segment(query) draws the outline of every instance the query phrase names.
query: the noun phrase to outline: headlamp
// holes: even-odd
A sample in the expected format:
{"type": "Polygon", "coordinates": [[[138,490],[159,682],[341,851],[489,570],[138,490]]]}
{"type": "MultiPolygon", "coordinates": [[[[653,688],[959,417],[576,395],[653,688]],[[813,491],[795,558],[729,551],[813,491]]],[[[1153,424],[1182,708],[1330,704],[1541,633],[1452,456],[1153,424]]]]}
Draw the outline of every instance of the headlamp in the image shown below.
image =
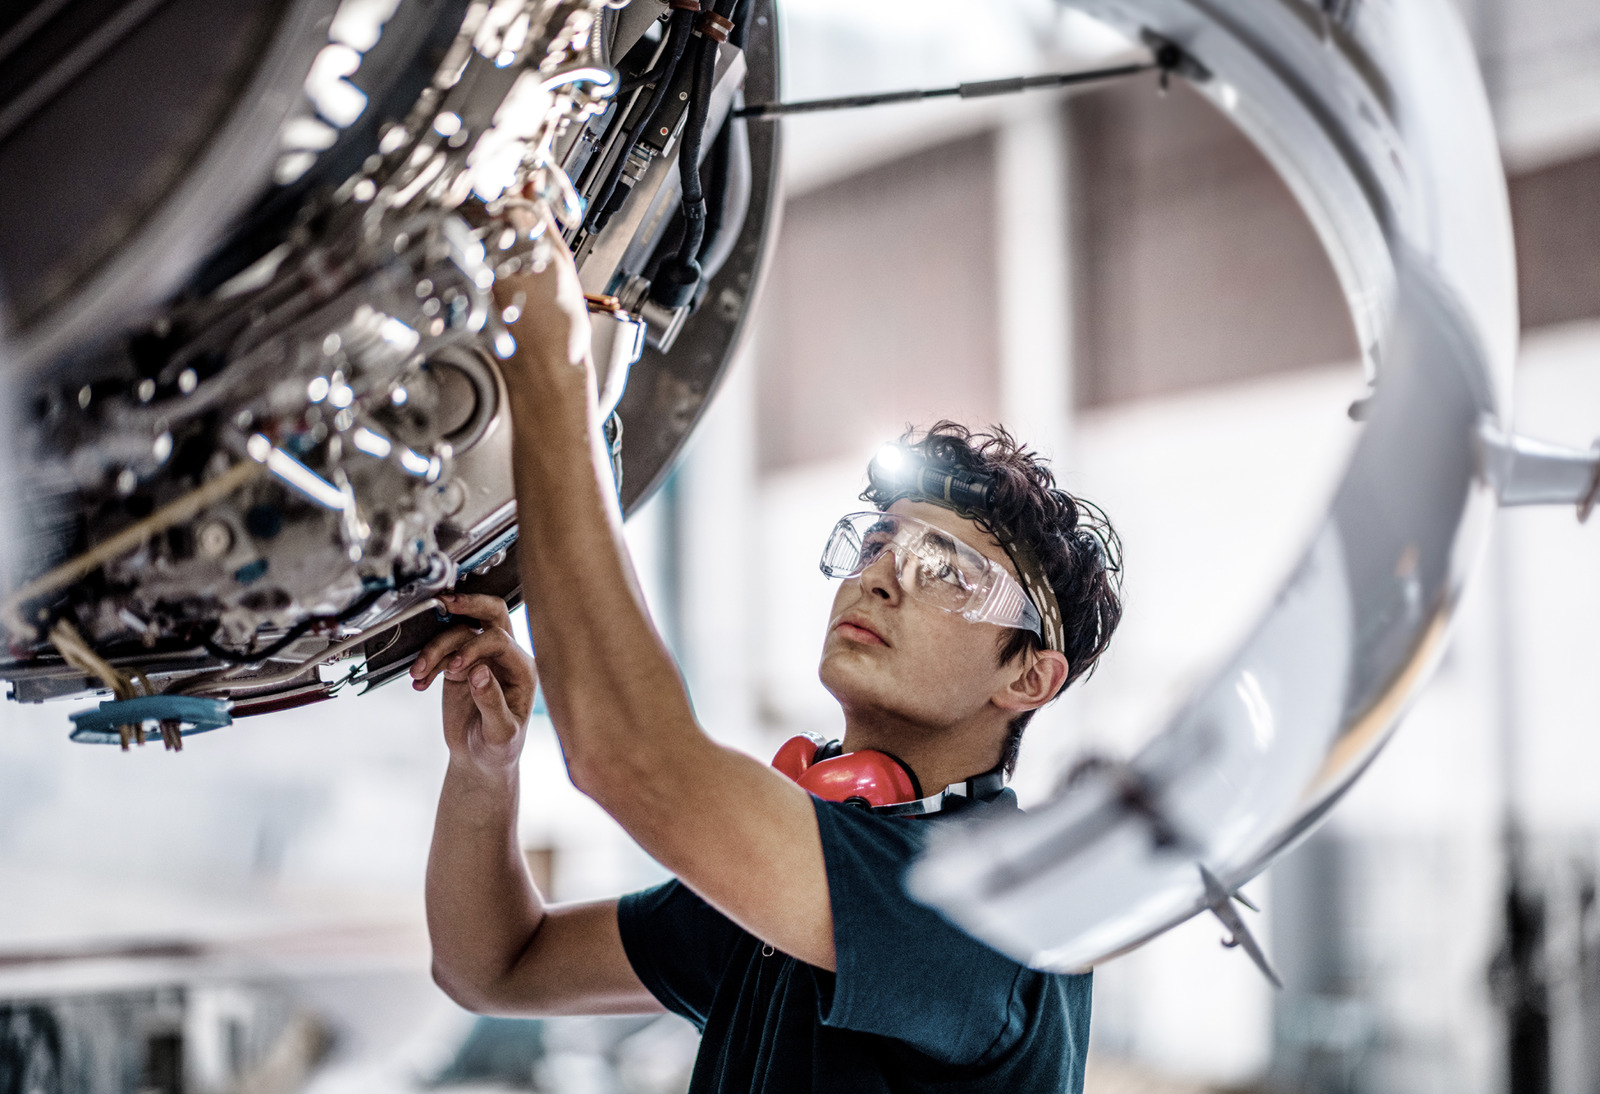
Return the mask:
{"type": "Polygon", "coordinates": [[[884,508],[903,497],[933,502],[970,516],[986,514],[993,477],[929,463],[923,455],[901,444],[890,442],[880,447],[869,466],[872,499],[884,508]]]}
{"type": "Polygon", "coordinates": [[[931,461],[923,451],[894,441],[881,446],[868,466],[869,488],[861,496],[886,511],[895,501],[904,499],[929,503],[947,508],[968,519],[978,521],[996,537],[1015,566],[1023,589],[1041,618],[1044,648],[1064,652],[1064,631],[1059,602],[1032,547],[1015,539],[1010,531],[992,517],[989,500],[995,477],[931,461]]]}

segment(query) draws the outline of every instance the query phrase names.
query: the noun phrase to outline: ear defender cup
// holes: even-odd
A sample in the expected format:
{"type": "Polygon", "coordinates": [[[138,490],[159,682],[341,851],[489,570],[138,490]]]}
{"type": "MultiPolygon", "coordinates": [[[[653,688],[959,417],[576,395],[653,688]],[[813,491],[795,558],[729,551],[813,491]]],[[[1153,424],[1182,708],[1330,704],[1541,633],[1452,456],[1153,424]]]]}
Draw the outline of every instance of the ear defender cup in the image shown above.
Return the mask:
{"type": "Polygon", "coordinates": [[[805,790],[825,800],[874,807],[894,805],[918,800],[922,795],[918,780],[908,766],[892,755],[878,750],[865,750],[839,755],[837,742],[825,741],[813,734],[794,736],[782,746],[773,761],[772,766],[795,781],[805,790]]]}
{"type": "Polygon", "coordinates": [[[816,734],[802,734],[791,738],[782,745],[771,762],[771,766],[797,783],[815,761],[820,753],[830,742],[816,734]]]}

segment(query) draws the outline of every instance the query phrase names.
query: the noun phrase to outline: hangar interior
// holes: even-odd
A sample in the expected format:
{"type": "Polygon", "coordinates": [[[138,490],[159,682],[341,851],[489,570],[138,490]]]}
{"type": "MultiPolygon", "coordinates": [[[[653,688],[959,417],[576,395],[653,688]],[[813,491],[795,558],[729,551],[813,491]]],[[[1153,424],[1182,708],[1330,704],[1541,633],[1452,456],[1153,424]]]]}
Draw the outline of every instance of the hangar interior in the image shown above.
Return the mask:
{"type": "MultiPolygon", "coordinates": [[[[1330,261],[1285,183],[1230,121],[1179,79],[1163,94],[1153,72],[1104,86],[978,102],[926,103],[785,120],[783,220],[747,339],[680,463],[627,527],[653,616],[682,664],[702,722],[720,738],[763,757],[794,732],[837,729],[838,711],[816,680],[815,658],[831,590],[814,565],[821,537],[862,488],[865,462],[884,439],[941,417],[1006,425],[1051,457],[1064,484],[1103,505],[1126,541],[1128,612],[1120,639],[1095,677],[1033,722],[1015,784],[1025,806],[1049,798],[1064,763],[1085,751],[1130,755],[1243,638],[1297,558],[1361,432],[1348,410],[1367,390],[1356,337],[1330,261]],[[771,550],[760,559],[721,550],[719,511],[752,512],[771,550]]],[[[243,721],[174,755],[67,745],[64,702],[0,709],[0,1008],[13,1032],[56,1022],[109,1091],[517,1089],[574,1092],[683,1090],[695,1049],[694,1031],[677,1019],[520,1022],[467,1016],[430,983],[420,884],[443,755],[433,698],[388,689],[243,721]]],[[[1488,559],[1461,608],[1454,645],[1396,737],[1324,827],[1245,890],[1263,907],[1259,930],[1286,984],[1279,993],[1201,917],[1097,969],[1090,1094],[1600,1091],[1600,801],[1593,788],[1600,589],[1592,535],[1565,510],[1502,512],[1488,559]],[[1507,1034],[1513,1018],[1543,1029],[1547,1084],[1532,1087],[1507,1034]]],[[[1523,432],[1586,447],[1600,415],[1600,10],[1574,0],[1460,0],[1488,88],[1509,185],[1522,327],[1514,418],[1523,432]]],[[[947,0],[850,6],[795,0],[781,5],[786,99],[1086,67],[1127,55],[1130,45],[1106,29],[1043,0],[990,5],[980,17],[947,0]]],[[[533,872],[559,900],[612,894],[665,876],[599,809],[569,786],[548,723],[534,729],[523,766],[522,840],[533,872]]]]}

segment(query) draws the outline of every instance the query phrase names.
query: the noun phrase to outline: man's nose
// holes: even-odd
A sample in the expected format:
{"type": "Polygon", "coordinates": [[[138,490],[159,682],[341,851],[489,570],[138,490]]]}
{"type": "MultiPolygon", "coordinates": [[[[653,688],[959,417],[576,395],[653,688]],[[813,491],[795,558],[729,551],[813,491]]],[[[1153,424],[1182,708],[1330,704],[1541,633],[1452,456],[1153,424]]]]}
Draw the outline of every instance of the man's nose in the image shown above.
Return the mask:
{"type": "Polygon", "coordinates": [[[873,595],[891,603],[898,603],[903,593],[899,578],[899,562],[896,552],[892,550],[885,550],[862,571],[860,578],[864,590],[873,595]]]}

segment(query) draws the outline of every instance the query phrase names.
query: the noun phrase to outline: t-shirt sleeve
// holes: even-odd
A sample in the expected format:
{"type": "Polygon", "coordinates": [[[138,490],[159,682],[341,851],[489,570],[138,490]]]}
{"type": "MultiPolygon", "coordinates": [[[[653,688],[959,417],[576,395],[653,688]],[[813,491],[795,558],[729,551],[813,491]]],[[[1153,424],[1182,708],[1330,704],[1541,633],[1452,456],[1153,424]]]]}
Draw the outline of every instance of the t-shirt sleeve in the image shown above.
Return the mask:
{"type": "Polygon", "coordinates": [[[623,896],[618,901],[618,924],[623,946],[631,965],[645,987],[667,1008],[703,1030],[716,986],[742,930],[676,879],[658,886],[623,896]]]}
{"type": "Polygon", "coordinates": [[[895,1038],[946,1064],[974,1065],[1006,1050],[1023,1028],[1024,1015],[1017,1013],[1018,988],[1029,970],[977,941],[905,893],[904,874],[921,846],[927,820],[882,817],[853,806],[815,800],[824,853],[833,918],[837,969],[831,1000],[824,996],[822,1020],[825,1025],[895,1038]]]}

